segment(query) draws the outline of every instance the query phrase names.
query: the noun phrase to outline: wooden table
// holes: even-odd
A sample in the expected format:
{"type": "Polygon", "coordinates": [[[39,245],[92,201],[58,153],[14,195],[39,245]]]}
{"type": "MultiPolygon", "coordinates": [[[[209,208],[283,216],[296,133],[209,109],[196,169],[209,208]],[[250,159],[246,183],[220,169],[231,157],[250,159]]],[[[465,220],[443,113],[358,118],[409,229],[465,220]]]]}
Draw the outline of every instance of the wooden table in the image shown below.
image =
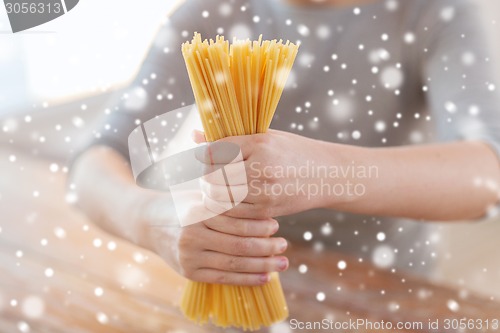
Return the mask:
{"type": "MultiPolygon", "coordinates": [[[[212,327],[199,327],[184,319],[177,306],[185,280],[171,270],[155,255],[104,233],[65,201],[72,199],[65,194],[65,174],[60,170],[54,173],[48,169],[51,163],[16,154],[16,162],[9,162],[9,156],[14,153],[0,147],[0,332],[27,331],[28,325],[31,332],[190,332],[217,332],[222,330],[212,327]]],[[[287,254],[291,259],[291,269],[281,276],[291,313],[290,317],[302,321],[319,321],[326,317],[337,322],[360,319],[391,322],[423,322],[426,329],[405,331],[432,332],[427,327],[428,320],[449,318],[500,319],[500,304],[465,291],[438,285],[409,276],[378,270],[370,265],[336,253],[322,253],[292,245],[287,254]],[[338,270],[337,262],[344,259],[347,264],[346,270],[338,270]],[[301,264],[307,264],[308,272],[301,274],[297,268],[301,264]],[[321,303],[315,298],[319,291],[326,295],[321,303]]],[[[271,332],[284,333],[291,332],[288,321],[272,328],[271,332]]],[[[345,329],[341,332],[361,332],[370,330],[345,329]]]]}

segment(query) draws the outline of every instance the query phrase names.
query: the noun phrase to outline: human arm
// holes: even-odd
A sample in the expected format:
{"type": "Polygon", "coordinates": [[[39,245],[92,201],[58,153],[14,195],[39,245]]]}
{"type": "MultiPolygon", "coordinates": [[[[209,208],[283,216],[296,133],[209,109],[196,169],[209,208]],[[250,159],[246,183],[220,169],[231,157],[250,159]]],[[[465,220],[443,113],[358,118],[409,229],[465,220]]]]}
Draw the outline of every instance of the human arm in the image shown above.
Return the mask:
{"type": "MultiPolygon", "coordinates": [[[[265,134],[228,138],[221,141],[236,143],[242,148],[247,175],[247,183],[241,186],[248,186],[249,193],[245,201],[225,214],[230,216],[252,218],[287,215],[315,208],[330,208],[353,213],[384,216],[394,216],[428,220],[455,220],[474,219],[482,216],[499,200],[500,166],[496,155],[486,144],[479,142],[462,142],[393,148],[368,148],[343,145],[314,140],[281,131],[270,131],[265,134]]],[[[223,197],[221,184],[217,184],[210,177],[206,177],[205,191],[210,199],[207,207],[217,210],[217,204],[223,197]]],[[[231,170],[239,168],[226,168],[229,178],[231,170]]]]}
{"type": "MultiPolygon", "coordinates": [[[[285,270],[288,266],[287,258],[279,255],[286,250],[286,241],[281,238],[270,238],[278,229],[277,221],[266,219],[254,221],[218,216],[181,229],[169,194],[143,189],[136,186],[129,168],[123,157],[112,149],[106,147],[96,146],[84,153],[76,160],[72,170],[72,182],[78,194],[78,206],[101,228],[113,234],[133,242],[158,254],[173,268],[182,275],[193,280],[206,282],[243,285],[260,285],[269,280],[268,272],[285,270]]],[[[187,192],[185,202],[194,201],[187,192]]],[[[192,213],[203,208],[193,205],[192,213]]]]}
{"type": "MultiPolygon", "coordinates": [[[[495,58],[484,38],[485,31],[480,24],[485,20],[477,14],[477,5],[474,1],[461,0],[457,1],[441,0],[420,3],[417,7],[422,9],[416,26],[404,27],[416,34],[416,42],[410,45],[402,44],[405,56],[400,60],[406,83],[412,83],[401,87],[401,108],[393,112],[403,116],[402,121],[414,121],[415,127],[423,131],[416,133],[435,143],[431,145],[379,149],[336,145],[276,132],[267,134],[255,139],[247,138],[260,146],[252,151],[255,168],[248,165],[250,193],[248,200],[260,200],[263,216],[266,210],[274,214],[269,216],[284,215],[318,207],[333,207],[312,192],[305,194],[300,190],[305,185],[313,185],[313,191],[321,185],[321,177],[296,178],[286,180],[283,176],[260,177],[267,178],[267,186],[252,186],[252,182],[268,170],[291,167],[297,169],[308,161],[317,165],[339,167],[345,170],[354,161],[379,168],[380,176],[370,184],[380,183],[381,188],[373,187],[370,193],[385,197],[390,188],[393,194],[399,183],[405,184],[405,191],[415,191],[412,196],[407,193],[399,193],[386,203],[393,206],[388,209],[382,204],[367,199],[365,204],[359,202],[342,205],[337,201],[333,208],[359,213],[430,219],[467,219],[482,216],[491,205],[497,201],[494,188],[498,180],[498,163],[496,158],[500,152],[500,96],[497,91],[499,86],[495,58]],[[419,114],[407,114],[414,108],[404,108],[408,95],[417,97],[410,101],[425,104],[430,114],[424,118],[419,114]],[[277,195],[267,190],[269,196],[256,199],[257,192],[263,193],[268,189],[277,188],[283,190],[293,184],[297,193],[293,195],[277,195]],[[446,199],[453,199],[456,205],[451,212],[445,198],[436,198],[422,191],[423,186],[435,193],[444,194],[447,188],[446,199]],[[427,204],[434,204],[433,214],[421,207],[412,208],[413,203],[401,200],[406,199],[418,203],[424,201],[425,197],[431,198],[427,204]],[[464,204],[464,195],[473,182],[486,188],[484,192],[471,189],[469,202],[464,204]],[[452,14],[450,19],[441,19],[443,9],[452,14]],[[437,189],[432,187],[432,181],[443,188],[437,189]],[[402,177],[404,171],[408,174],[406,182],[402,177]],[[417,187],[409,181],[418,179],[417,187]],[[267,149],[261,142],[271,143],[267,149]]],[[[339,190],[347,189],[348,177],[334,177],[341,182],[339,190]]],[[[345,201],[340,194],[336,200],[345,201]]],[[[217,192],[211,187],[207,187],[210,192],[217,192]]]]}
{"type": "MultiPolygon", "coordinates": [[[[154,191],[137,187],[129,165],[129,148],[126,140],[136,127],[168,112],[193,103],[193,99],[180,48],[184,31],[197,31],[213,34],[218,26],[212,26],[209,20],[204,21],[187,19],[192,16],[194,10],[201,12],[200,8],[206,9],[206,1],[187,1],[172,16],[165,20],[137,75],[124,91],[120,91],[105,110],[106,117],[94,132],[93,140],[81,150],[72,164],[70,181],[79,197],[78,206],[95,224],[111,233],[133,242],[158,254],[179,273],[196,281],[213,282],[243,285],[264,283],[259,279],[268,272],[286,269],[288,262],[286,258],[278,255],[284,251],[286,244],[285,239],[269,237],[278,229],[277,222],[269,218],[253,221],[216,216],[191,226],[181,227],[170,193],[154,191]]],[[[201,207],[196,203],[200,201],[194,193],[184,192],[183,202],[191,208],[185,214],[196,214],[201,207]]],[[[182,148],[179,144],[171,142],[177,148],[182,148]]],[[[184,143],[190,139],[182,138],[184,143]]]]}

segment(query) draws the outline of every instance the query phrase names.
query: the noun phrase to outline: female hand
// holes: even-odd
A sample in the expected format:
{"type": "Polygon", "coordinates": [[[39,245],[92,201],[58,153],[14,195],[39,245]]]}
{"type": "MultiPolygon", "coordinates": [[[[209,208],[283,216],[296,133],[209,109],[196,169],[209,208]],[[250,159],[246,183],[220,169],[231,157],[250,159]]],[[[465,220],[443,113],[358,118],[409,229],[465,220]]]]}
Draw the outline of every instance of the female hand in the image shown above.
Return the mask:
{"type": "MultiPolygon", "coordinates": [[[[143,235],[142,245],[149,248],[158,254],[173,268],[179,273],[190,280],[209,283],[243,285],[262,285],[269,281],[270,277],[269,272],[282,271],[288,269],[288,259],[283,256],[276,256],[286,251],[287,243],[284,238],[270,238],[278,229],[278,223],[272,219],[253,220],[241,219],[219,215],[201,222],[181,228],[178,222],[171,219],[173,206],[169,204],[169,198],[164,194],[154,194],[155,198],[147,198],[138,215],[144,230],[143,235]]],[[[200,193],[194,193],[185,192],[185,202],[201,202],[200,193]]],[[[200,215],[205,208],[202,204],[193,206],[187,214],[200,215]]]]}
{"type": "MultiPolygon", "coordinates": [[[[307,210],[326,206],[327,200],[331,200],[331,191],[325,191],[333,184],[325,183],[325,175],[316,171],[323,167],[329,167],[336,164],[335,160],[327,154],[327,146],[331,144],[284,132],[272,130],[264,134],[228,137],[218,141],[239,144],[244,160],[224,166],[224,161],[217,161],[218,154],[213,154],[212,165],[207,164],[207,168],[211,167],[217,169],[224,167],[229,185],[230,190],[234,197],[248,189],[248,194],[244,200],[231,210],[227,211],[228,199],[226,183],[221,183],[220,177],[211,177],[210,172],[205,172],[203,188],[207,197],[205,201],[206,205],[210,210],[230,216],[240,218],[262,219],[291,214],[307,210]],[[246,179],[237,173],[242,169],[242,162],[246,170],[246,179]]],[[[193,135],[198,143],[203,142],[203,133],[197,132],[193,135]]]]}

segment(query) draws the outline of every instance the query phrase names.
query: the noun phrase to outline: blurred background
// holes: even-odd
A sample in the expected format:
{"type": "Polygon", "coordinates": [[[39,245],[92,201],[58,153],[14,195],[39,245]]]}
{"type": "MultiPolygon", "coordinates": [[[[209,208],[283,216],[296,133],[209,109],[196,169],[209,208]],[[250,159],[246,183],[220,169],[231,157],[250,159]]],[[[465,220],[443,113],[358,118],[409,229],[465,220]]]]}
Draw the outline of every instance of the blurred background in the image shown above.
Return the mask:
{"type": "MultiPolygon", "coordinates": [[[[77,9],[52,22],[23,33],[12,35],[3,5],[0,11],[0,159],[15,161],[17,156],[24,154],[57,164],[64,170],[68,157],[80,143],[82,139],[92,133],[93,124],[105,111],[104,106],[112,91],[124,87],[138,69],[158,27],[168,12],[174,9],[181,1],[167,0],[122,1],[118,0],[86,0],[80,2],[77,9]]],[[[439,234],[441,238],[440,263],[436,276],[437,280],[464,286],[490,296],[500,297],[500,259],[497,239],[500,234],[500,220],[472,225],[442,225],[439,234]]],[[[500,0],[478,0],[484,8],[484,19],[494,27],[491,41],[500,50],[500,0]]],[[[3,172],[1,177],[9,178],[3,172]]]]}

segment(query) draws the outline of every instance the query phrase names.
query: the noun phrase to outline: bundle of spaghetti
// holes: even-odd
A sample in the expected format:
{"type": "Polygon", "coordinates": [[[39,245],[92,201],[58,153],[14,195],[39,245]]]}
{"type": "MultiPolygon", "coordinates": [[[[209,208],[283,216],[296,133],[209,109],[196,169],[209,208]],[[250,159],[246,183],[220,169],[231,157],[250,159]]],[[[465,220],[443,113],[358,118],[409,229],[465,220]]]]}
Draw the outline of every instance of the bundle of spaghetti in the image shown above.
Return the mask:
{"type": "MultiPolygon", "coordinates": [[[[276,41],[262,41],[262,35],[257,41],[243,40],[235,40],[231,44],[221,36],[217,36],[216,40],[202,41],[201,34],[195,33],[193,40],[182,45],[182,51],[207,141],[212,142],[228,136],[256,134],[266,132],[270,125],[298,51],[298,46],[290,42],[276,41]]],[[[189,281],[184,293],[180,308],[188,318],[201,324],[211,321],[216,325],[224,327],[232,326],[253,330],[284,320],[288,315],[288,310],[278,274],[272,272],[270,282],[262,286],[251,287],[247,286],[235,286],[211,284],[189,281]]]]}

